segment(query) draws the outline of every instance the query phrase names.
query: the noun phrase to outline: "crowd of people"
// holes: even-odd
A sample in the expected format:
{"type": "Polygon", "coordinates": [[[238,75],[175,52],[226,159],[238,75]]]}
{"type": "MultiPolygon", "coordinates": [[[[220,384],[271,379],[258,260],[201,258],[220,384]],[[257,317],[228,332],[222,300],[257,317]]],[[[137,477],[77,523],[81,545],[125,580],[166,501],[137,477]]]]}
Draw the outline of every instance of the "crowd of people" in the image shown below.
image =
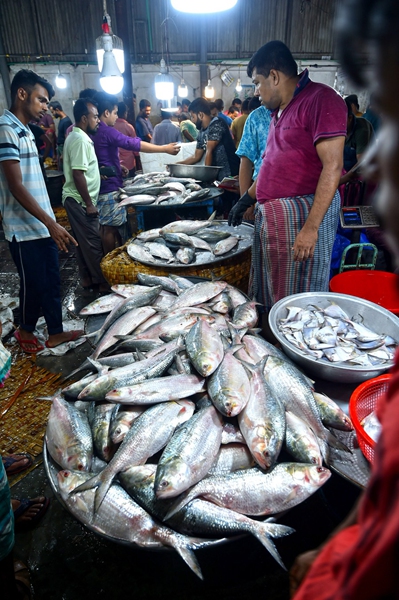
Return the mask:
{"type": "MultiPolygon", "coordinates": [[[[330,261],[341,201],[338,189],[345,169],[352,176],[364,168],[365,152],[378,132],[379,152],[374,154],[380,178],[379,199],[380,213],[397,259],[399,259],[399,220],[398,146],[399,112],[397,101],[399,44],[397,34],[399,6],[395,0],[349,0],[339,28],[342,63],[357,84],[367,86],[362,48],[371,53],[370,67],[377,90],[365,115],[360,114],[357,97],[342,99],[331,87],[311,81],[307,69],[298,74],[296,62],[286,45],[276,40],[263,45],[250,60],[247,71],[255,86],[255,97],[238,111],[229,109],[225,116],[223,103],[197,98],[181,111],[178,134],[197,144],[194,156],[184,162],[194,164],[205,158],[205,164],[221,166],[221,175],[239,177],[240,197],[229,212],[229,224],[237,225],[254,214],[254,242],[249,293],[267,310],[280,298],[298,292],[327,290],[330,261]]],[[[25,351],[36,353],[41,347],[33,332],[41,309],[46,320],[49,335],[46,345],[54,346],[79,336],[81,331],[63,332],[57,250],[68,251],[69,243],[78,247],[79,274],[83,285],[107,286],[98,266],[105,249],[120,242],[124,221],[114,197],[123,177],[134,170],[134,162],[121,164],[119,147],[135,156],[139,151],[177,153],[179,146],[163,137],[173,124],[168,114],[154,128],[150,121],[151,105],[142,99],[135,131],[126,127],[126,107],[107,93],[84,95],[74,105],[74,123],[70,132],[64,123],[65,136],[59,150],[65,175],[63,198],[72,228],[73,236],[57,223],[49,201],[30,122],[43,120],[54,92],[48,81],[25,69],[15,76],[11,85],[12,106],[0,117],[0,205],[5,236],[20,277],[21,323],[14,336],[25,351]],[[163,146],[153,143],[158,125],[163,146]]],[[[298,558],[291,571],[292,592],[297,600],[399,598],[396,564],[399,532],[399,506],[396,494],[399,477],[399,455],[397,449],[399,398],[397,389],[399,364],[397,360],[389,390],[378,408],[382,429],[371,480],[360,502],[336,534],[321,547],[298,558]]],[[[18,569],[12,559],[14,517],[4,468],[25,467],[30,457],[5,457],[0,467],[0,578],[10,597],[17,597],[18,569]]],[[[33,499],[24,521],[31,521],[45,510],[46,498],[33,499]]],[[[53,102],[52,113],[62,121],[67,117],[58,103],[53,102]]],[[[6,377],[10,366],[5,353],[1,381],[6,377]]],[[[46,124],[49,135],[54,135],[50,122],[46,124]]]]}

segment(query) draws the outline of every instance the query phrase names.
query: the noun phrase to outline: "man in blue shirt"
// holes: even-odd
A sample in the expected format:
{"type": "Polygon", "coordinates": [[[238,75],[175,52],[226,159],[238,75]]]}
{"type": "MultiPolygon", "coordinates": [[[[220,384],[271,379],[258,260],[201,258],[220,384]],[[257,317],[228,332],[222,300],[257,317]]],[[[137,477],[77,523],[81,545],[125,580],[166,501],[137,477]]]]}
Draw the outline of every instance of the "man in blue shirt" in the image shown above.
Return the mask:
{"type": "Polygon", "coordinates": [[[153,134],[153,127],[149,119],[151,111],[151,103],[146,99],[142,99],[139,104],[140,111],[136,119],[136,130],[137,136],[141,138],[144,142],[151,142],[153,134]]]}
{"type": "Polygon", "coordinates": [[[214,104],[215,104],[218,111],[217,116],[225,121],[229,127],[230,127],[233,121],[231,118],[223,113],[224,105],[224,104],[223,100],[219,98],[215,100],[214,104]]]}
{"type": "Polygon", "coordinates": [[[152,140],[152,144],[160,145],[164,145],[175,142],[181,143],[181,136],[180,127],[175,125],[171,120],[172,114],[165,109],[161,109],[161,113],[162,121],[155,126],[152,140]]]}

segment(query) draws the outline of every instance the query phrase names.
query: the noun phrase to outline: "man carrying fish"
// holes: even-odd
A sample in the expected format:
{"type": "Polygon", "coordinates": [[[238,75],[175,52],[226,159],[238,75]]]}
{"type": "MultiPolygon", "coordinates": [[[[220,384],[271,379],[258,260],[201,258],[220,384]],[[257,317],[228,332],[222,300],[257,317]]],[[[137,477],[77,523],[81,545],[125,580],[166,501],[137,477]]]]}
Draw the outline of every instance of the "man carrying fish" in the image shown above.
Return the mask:
{"type": "Polygon", "coordinates": [[[267,145],[257,180],[235,205],[229,215],[229,225],[237,225],[241,223],[244,212],[257,201],[255,216],[255,231],[250,282],[251,294],[269,310],[279,299],[295,293],[314,291],[328,291],[331,254],[338,223],[340,199],[337,189],[342,170],[343,150],[346,132],[346,105],[338,94],[328,86],[310,81],[307,69],[298,76],[296,63],[289,49],[281,41],[272,41],[260,48],[249,62],[247,71],[255,85],[255,94],[259,95],[266,108],[273,111],[267,145]]]}
{"type": "Polygon", "coordinates": [[[63,332],[58,257],[58,250],[68,251],[68,243],[77,244],[76,240],[62,227],[56,221],[50,202],[39,161],[36,145],[28,124],[31,120],[38,121],[46,112],[49,101],[54,94],[54,90],[48,81],[30,70],[21,70],[15,76],[11,85],[12,106],[9,111],[5,110],[0,122],[0,209],[3,219],[3,226],[13,259],[17,267],[20,279],[20,325],[14,334],[20,346],[25,352],[34,354],[43,348],[33,333],[38,319],[42,311],[46,321],[49,335],[46,345],[53,347],[75,339],[84,332],[78,331],[63,332]]]}
{"type": "Polygon", "coordinates": [[[120,189],[123,185],[123,169],[120,162],[119,153],[119,147],[134,152],[159,153],[163,152],[168,154],[175,155],[179,152],[180,147],[174,143],[163,145],[157,145],[143,141],[138,137],[129,137],[121,133],[114,127],[118,116],[118,98],[104,92],[96,93],[95,99],[98,104],[98,109],[100,121],[97,133],[93,138],[94,146],[101,172],[101,167],[109,167],[115,172],[101,180],[100,192],[97,205],[99,215],[100,233],[105,255],[122,244],[126,239],[125,225],[127,219],[125,206],[120,207],[115,199],[119,194],[120,189]]]}
{"type": "MultiPolygon", "coordinates": [[[[381,423],[382,429],[376,448],[370,481],[360,501],[346,521],[338,529],[335,535],[315,550],[301,555],[296,561],[291,571],[291,591],[296,600],[356,600],[393,599],[399,597],[398,560],[399,518],[398,484],[399,480],[399,365],[398,354],[388,390],[377,406],[377,415],[381,423]]],[[[399,90],[399,3],[395,0],[352,0],[344,3],[340,23],[340,43],[342,63],[358,87],[365,87],[369,81],[378,92],[376,102],[383,125],[380,131],[380,151],[372,168],[378,167],[382,176],[378,205],[393,249],[399,259],[399,105],[397,101],[399,90]]]]}

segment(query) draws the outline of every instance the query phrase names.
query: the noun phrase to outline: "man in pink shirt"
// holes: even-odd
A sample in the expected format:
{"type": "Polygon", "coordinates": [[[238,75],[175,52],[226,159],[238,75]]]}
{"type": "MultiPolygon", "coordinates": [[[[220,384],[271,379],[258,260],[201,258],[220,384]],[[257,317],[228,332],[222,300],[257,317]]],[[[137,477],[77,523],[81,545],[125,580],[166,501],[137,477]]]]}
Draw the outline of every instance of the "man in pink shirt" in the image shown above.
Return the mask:
{"type": "Polygon", "coordinates": [[[273,41],[265,45],[255,53],[248,65],[247,72],[255,84],[255,94],[259,95],[266,108],[273,111],[266,148],[257,181],[233,208],[229,216],[229,224],[239,224],[246,209],[256,202],[255,231],[249,292],[268,310],[280,299],[294,293],[328,291],[331,255],[339,217],[340,199],[337,189],[342,170],[343,150],[346,132],[346,106],[341,97],[329,86],[313,82],[309,79],[307,70],[298,75],[296,62],[288,48],[281,41],[273,41]]]}
{"type": "MultiPolygon", "coordinates": [[[[124,102],[118,102],[118,117],[115,123],[114,128],[125,136],[133,138],[137,137],[134,127],[127,121],[127,115],[128,111],[127,106],[124,102]]],[[[136,160],[135,156],[139,154],[131,151],[120,148],[119,151],[120,164],[129,171],[128,177],[134,177],[136,166],[136,160]]]]}

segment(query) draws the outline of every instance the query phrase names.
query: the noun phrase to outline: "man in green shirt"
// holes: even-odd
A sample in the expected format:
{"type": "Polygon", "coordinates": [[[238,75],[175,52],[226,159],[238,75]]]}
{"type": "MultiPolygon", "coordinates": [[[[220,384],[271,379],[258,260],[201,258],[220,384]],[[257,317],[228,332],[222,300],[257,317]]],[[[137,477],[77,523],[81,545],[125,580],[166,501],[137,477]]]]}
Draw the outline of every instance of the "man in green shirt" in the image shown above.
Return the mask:
{"type": "Polygon", "coordinates": [[[190,114],[186,112],[182,112],[178,117],[181,132],[182,142],[186,143],[191,142],[196,140],[198,136],[198,131],[196,127],[192,121],[191,122],[190,114]]]}
{"type": "Polygon", "coordinates": [[[101,183],[98,163],[93,142],[89,136],[96,134],[99,124],[98,110],[95,102],[89,99],[80,99],[75,102],[74,110],[75,126],[66,139],[63,152],[65,183],[63,187],[63,201],[74,236],[78,243],[77,256],[81,285],[86,289],[93,287],[98,288],[99,292],[109,291],[109,287],[101,271],[100,263],[103,256],[103,252],[99,229],[98,211],[96,206],[101,183]]]}

